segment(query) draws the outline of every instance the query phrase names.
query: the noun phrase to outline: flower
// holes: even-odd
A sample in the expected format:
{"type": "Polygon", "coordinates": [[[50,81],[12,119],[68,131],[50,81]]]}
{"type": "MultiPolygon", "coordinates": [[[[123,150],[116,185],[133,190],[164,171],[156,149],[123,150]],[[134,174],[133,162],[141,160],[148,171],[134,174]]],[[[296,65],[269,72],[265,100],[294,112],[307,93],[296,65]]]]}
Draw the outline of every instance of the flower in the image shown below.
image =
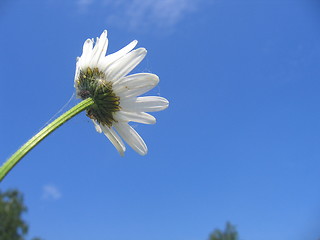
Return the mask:
{"type": "Polygon", "coordinates": [[[140,136],[129,124],[130,121],[147,124],[153,124],[157,121],[154,117],[146,112],[152,112],[164,110],[168,107],[169,103],[167,99],[156,96],[151,96],[137,97],[153,88],[158,84],[159,80],[157,75],[149,73],[140,73],[128,75],[144,58],[147,52],[145,48],[140,48],[133,50],[137,43],[136,39],[120,50],[110,55],[106,55],[108,44],[107,31],[105,30],[94,44],[94,39],[87,39],[83,46],[83,53],[77,60],[76,66],[75,81],[76,94],[78,98],[85,99],[90,97],[94,100],[94,104],[87,109],[87,116],[92,119],[96,129],[99,133],[103,132],[117,149],[119,153],[123,156],[126,149],[122,139],[138,153],[142,155],[146,154],[148,150],[146,144],[140,136]]]}

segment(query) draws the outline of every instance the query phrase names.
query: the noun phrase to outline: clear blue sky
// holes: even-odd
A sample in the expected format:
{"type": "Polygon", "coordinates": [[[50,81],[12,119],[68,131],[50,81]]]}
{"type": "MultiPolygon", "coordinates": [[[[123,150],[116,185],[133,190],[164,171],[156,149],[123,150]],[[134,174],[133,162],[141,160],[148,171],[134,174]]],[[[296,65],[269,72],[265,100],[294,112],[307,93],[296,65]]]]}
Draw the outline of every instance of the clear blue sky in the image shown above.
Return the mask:
{"type": "MultiPolygon", "coordinates": [[[[121,157],[106,138],[96,132],[91,122],[83,113],[64,125],[33,150],[18,164],[1,185],[1,189],[16,188],[23,192],[29,211],[24,217],[30,224],[30,237],[37,235],[47,240],[129,240],[206,240],[209,233],[215,228],[222,228],[228,220],[237,226],[241,240],[315,240],[320,237],[320,14],[320,3],[312,0],[135,0],[131,1],[91,0],[0,0],[0,78],[1,84],[0,107],[0,157],[2,162],[35,133],[67,102],[74,92],[73,83],[76,56],[81,55],[83,42],[88,38],[99,36],[105,28],[109,34],[109,54],[116,51],[134,39],[140,40],[138,46],[147,48],[148,56],[134,71],[156,73],[160,78],[160,85],[149,93],[166,97],[170,102],[170,108],[156,114],[157,125],[134,125],[149,146],[149,155],[142,157],[129,148],[125,157],[121,157]]],[[[73,98],[64,111],[79,102],[73,98]]]]}

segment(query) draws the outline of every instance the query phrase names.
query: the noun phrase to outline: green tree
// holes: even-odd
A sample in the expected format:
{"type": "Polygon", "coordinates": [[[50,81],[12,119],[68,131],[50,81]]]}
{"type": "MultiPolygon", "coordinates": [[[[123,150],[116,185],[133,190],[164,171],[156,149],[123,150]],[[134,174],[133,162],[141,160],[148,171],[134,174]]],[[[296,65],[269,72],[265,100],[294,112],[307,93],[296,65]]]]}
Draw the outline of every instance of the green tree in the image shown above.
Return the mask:
{"type": "MultiPolygon", "coordinates": [[[[27,235],[28,231],[28,225],[22,218],[23,213],[27,212],[27,208],[24,204],[23,199],[23,195],[17,190],[8,190],[4,192],[0,192],[0,240],[25,240],[25,236],[27,235]]],[[[33,238],[39,240],[39,238],[33,238]]]]}
{"type": "Polygon", "coordinates": [[[233,225],[229,222],[227,222],[226,225],[225,230],[223,231],[216,229],[210,234],[209,239],[210,240],[238,240],[239,238],[238,233],[235,226],[233,225]]]}

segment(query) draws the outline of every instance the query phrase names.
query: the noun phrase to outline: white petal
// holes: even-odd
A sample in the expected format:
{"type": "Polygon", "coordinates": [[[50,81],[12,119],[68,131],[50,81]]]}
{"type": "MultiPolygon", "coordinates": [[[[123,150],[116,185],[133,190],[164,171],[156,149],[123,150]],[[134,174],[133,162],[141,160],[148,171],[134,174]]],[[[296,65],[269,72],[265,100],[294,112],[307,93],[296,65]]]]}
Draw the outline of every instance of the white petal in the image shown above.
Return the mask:
{"type": "Polygon", "coordinates": [[[91,39],[87,39],[84,44],[83,47],[83,52],[81,57],[85,57],[89,54],[91,53],[93,46],[93,41],[91,39]]]}
{"type": "Polygon", "coordinates": [[[102,57],[105,57],[108,45],[107,31],[105,30],[104,30],[99,39],[98,37],[97,40],[93,50],[93,53],[89,66],[92,67],[98,66],[100,59],[102,59],[102,57]]]}
{"type": "Polygon", "coordinates": [[[159,80],[158,76],[154,74],[146,73],[141,73],[137,74],[134,74],[120,79],[116,82],[113,85],[113,90],[116,94],[117,95],[121,97],[135,97],[144,93],[150,90],[156,86],[158,84],[159,80]]]}
{"type": "Polygon", "coordinates": [[[83,47],[83,52],[80,58],[78,59],[77,64],[81,70],[82,69],[87,68],[90,61],[92,57],[93,40],[91,39],[87,39],[84,44],[83,47]]]}
{"type": "Polygon", "coordinates": [[[114,123],[114,127],[115,127],[117,131],[120,135],[135,151],[141,155],[146,155],[148,150],[146,145],[142,138],[140,136],[129,124],[125,123],[117,122],[119,123],[114,123]]]}
{"type": "Polygon", "coordinates": [[[136,40],[133,41],[123,48],[112,54],[107,55],[105,59],[106,60],[105,64],[107,65],[105,66],[109,65],[115,61],[122,57],[129,52],[137,45],[138,41],[136,40]]]}
{"type": "MultiPolygon", "coordinates": [[[[75,86],[74,84],[75,88],[77,85],[76,81],[79,77],[80,71],[79,62],[77,59],[76,65],[76,69],[75,73],[74,82],[75,86]]],[[[78,90],[77,88],[76,90],[78,90]]]]}
{"type": "Polygon", "coordinates": [[[167,99],[161,97],[153,96],[148,96],[146,97],[130,98],[128,99],[120,100],[120,106],[124,111],[135,112],[151,112],[160,111],[166,109],[169,105],[169,103],[167,99]]]}
{"type": "Polygon", "coordinates": [[[94,124],[95,128],[98,133],[102,133],[101,127],[100,126],[97,121],[92,119],[92,121],[94,124]]]}
{"type": "Polygon", "coordinates": [[[114,82],[122,77],[126,75],[132,70],[142,61],[145,56],[147,52],[145,48],[140,48],[130,52],[110,65],[105,71],[107,79],[114,82]]]}
{"type": "Polygon", "coordinates": [[[122,157],[123,155],[124,157],[124,153],[126,149],[124,144],[120,137],[113,129],[106,126],[101,125],[101,128],[104,133],[116,148],[122,157]]]}
{"type": "Polygon", "coordinates": [[[113,114],[116,121],[123,122],[130,122],[130,121],[142,123],[147,124],[155,124],[156,122],[156,118],[151,115],[147,113],[141,112],[130,112],[120,111],[113,114]]]}

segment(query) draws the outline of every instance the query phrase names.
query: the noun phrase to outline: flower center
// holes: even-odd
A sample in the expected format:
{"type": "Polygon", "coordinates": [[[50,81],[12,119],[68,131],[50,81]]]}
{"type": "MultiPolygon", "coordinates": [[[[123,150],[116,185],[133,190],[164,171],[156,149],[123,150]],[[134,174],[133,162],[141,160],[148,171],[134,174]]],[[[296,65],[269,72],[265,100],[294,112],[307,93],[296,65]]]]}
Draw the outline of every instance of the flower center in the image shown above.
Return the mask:
{"type": "Polygon", "coordinates": [[[100,124],[106,125],[110,127],[114,121],[113,113],[120,110],[120,97],[116,96],[112,89],[112,82],[106,80],[105,74],[97,68],[92,69],[88,67],[85,71],[81,70],[78,78],[76,82],[77,95],[83,100],[90,97],[94,100],[94,104],[89,107],[86,111],[88,117],[95,120],[100,124]]]}

